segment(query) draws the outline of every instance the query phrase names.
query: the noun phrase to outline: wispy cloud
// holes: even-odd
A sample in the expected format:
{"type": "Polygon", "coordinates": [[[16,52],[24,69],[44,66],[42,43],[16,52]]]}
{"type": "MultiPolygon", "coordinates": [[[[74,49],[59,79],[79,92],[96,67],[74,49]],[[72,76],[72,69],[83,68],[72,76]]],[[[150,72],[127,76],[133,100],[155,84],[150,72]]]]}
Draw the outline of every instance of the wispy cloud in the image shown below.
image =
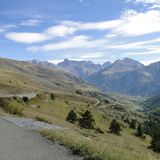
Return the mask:
{"type": "Polygon", "coordinates": [[[70,26],[58,25],[56,26],[55,26],[48,28],[44,31],[40,33],[21,32],[12,32],[6,33],[5,37],[8,39],[16,42],[29,44],[41,42],[48,40],[55,39],[53,38],[59,37],[63,37],[68,35],[72,35],[76,30],[76,29],[70,26]]]}
{"type": "Polygon", "coordinates": [[[160,32],[160,11],[154,10],[150,10],[143,13],[139,12],[141,13],[131,10],[126,10],[121,16],[119,19],[111,20],[110,21],[92,22],[89,23],[70,21],[64,21],[60,22],[60,24],[53,26],[50,27],[40,33],[29,33],[25,32],[25,34],[20,32],[15,32],[7,33],[6,38],[17,42],[28,43],[34,43],[48,40],[52,39],[56,37],[62,37],[66,36],[73,35],[78,31],[87,31],[91,30],[100,31],[108,31],[112,34],[110,35],[115,35],[120,36],[118,35],[125,36],[139,36],[154,33],[160,32]],[[40,39],[35,38],[39,35],[40,39]],[[25,39],[26,41],[23,40],[25,39]]]}
{"type": "Polygon", "coordinates": [[[0,32],[3,33],[1,32],[6,32],[11,29],[14,28],[18,27],[17,26],[12,24],[8,24],[6,25],[0,25],[0,32]]]}
{"type": "Polygon", "coordinates": [[[27,20],[23,20],[20,24],[20,25],[25,26],[36,26],[40,25],[43,21],[44,20],[36,19],[31,19],[27,20]]]}
{"type": "Polygon", "coordinates": [[[148,65],[155,62],[160,61],[160,58],[154,58],[156,59],[143,60],[140,62],[147,66],[148,65]]]}
{"type": "Polygon", "coordinates": [[[46,35],[38,33],[31,33],[23,32],[19,33],[13,32],[9,32],[11,33],[7,33],[5,36],[7,39],[12,40],[16,42],[31,44],[31,43],[40,42],[47,40],[48,38],[46,35]]]}
{"type": "Polygon", "coordinates": [[[71,38],[68,40],[62,42],[56,43],[51,43],[44,45],[40,46],[36,46],[28,47],[28,50],[33,52],[42,51],[46,51],[61,50],[70,49],[87,48],[94,48],[102,46],[105,42],[104,40],[91,40],[89,37],[85,36],[73,36],[75,37],[71,38]]]}
{"type": "Polygon", "coordinates": [[[148,9],[159,9],[160,7],[160,0],[126,0],[126,2],[132,2],[130,3],[140,4],[144,5],[148,7],[148,9]]]}

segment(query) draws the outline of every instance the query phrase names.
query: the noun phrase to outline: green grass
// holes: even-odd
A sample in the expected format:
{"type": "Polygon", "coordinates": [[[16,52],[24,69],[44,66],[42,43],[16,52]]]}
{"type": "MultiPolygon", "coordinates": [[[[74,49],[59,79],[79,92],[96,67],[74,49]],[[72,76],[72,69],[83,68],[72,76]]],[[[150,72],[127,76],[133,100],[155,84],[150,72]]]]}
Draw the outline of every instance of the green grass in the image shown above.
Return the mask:
{"type": "Polygon", "coordinates": [[[38,115],[34,118],[38,121],[45,122],[45,123],[52,124],[51,120],[48,119],[44,117],[38,115]]]}
{"type": "Polygon", "coordinates": [[[43,131],[42,135],[54,142],[65,146],[69,148],[76,154],[90,158],[89,160],[156,160],[160,159],[160,155],[152,152],[151,150],[147,149],[150,143],[150,138],[148,137],[144,140],[139,138],[134,135],[135,131],[128,128],[128,124],[124,123],[119,119],[122,129],[121,136],[113,135],[107,132],[111,121],[114,117],[119,116],[122,112],[113,108],[108,105],[106,106],[105,111],[98,106],[94,106],[92,99],[85,97],[83,100],[83,96],[79,97],[65,94],[61,95],[56,94],[55,100],[50,99],[50,94],[40,94],[36,97],[31,99],[26,103],[20,98],[10,98],[5,99],[11,108],[15,107],[19,108],[23,107],[22,113],[25,117],[29,117],[37,119],[37,120],[62,126],[68,128],[65,132],[61,132],[43,131]],[[93,115],[96,122],[95,128],[99,127],[105,134],[98,133],[94,130],[88,130],[79,128],[78,124],[73,124],[66,122],[66,118],[68,113],[72,108],[77,112],[78,116],[83,112],[89,109],[93,115]]]}
{"type": "Polygon", "coordinates": [[[90,140],[85,138],[85,137],[74,134],[76,133],[60,132],[42,131],[41,134],[49,139],[53,142],[55,143],[59,143],[61,145],[65,146],[69,148],[73,151],[73,155],[74,154],[85,157],[91,160],[108,160],[107,156],[104,151],[103,152],[102,146],[98,146],[98,148],[97,150],[97,145],[93,144],[95,143],[91,141],[90,140]],[[74,137],[76,138],[73,138],[74,137]]]}
{"type": "Polygon", "coordinates": [[[41,132],[42,135],[50,140],[54,143],[57,143],[66,147],[72,150],[73,153],[82,156],[86,157],[90,160],[158,160],[160,157],[159,155],[157,155],[147,148],[147,147],[149,143],[149,138],[146,139],[148,140],[143,140],[138,138],[134,136],[130,133],[129,134],[130,130],[122,135],[123,136],[118,136],[110,134],[106,134],[99,136],[95,135],[95,137],[81,135],[80,133],[73,131],[64,131],[66,132],[52,131],[46,130],[41,132]]]}

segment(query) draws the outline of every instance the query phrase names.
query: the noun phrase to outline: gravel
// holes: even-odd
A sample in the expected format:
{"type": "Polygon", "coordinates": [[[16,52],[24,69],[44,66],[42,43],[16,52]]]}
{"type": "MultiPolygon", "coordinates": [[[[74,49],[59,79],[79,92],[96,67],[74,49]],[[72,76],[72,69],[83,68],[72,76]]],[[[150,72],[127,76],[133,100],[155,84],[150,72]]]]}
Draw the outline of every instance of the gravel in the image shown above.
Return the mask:
{"type": "MultiPolygon", "coordinates": [[[[17,123],[17,119],[15,118],[5,118],[1,119],[0,117],[0,160],[82,160],[82,158],[72,155],[71,151],[57,144],[54,144],[51,142],[42,137],[39,133],[28,129],[18,127],[18,126],[11,123],[7,120],[3,120],[5,119],[9,119],[17,123]]],[[[32,120],[29,120],[29,124],[30,122],[32,120]]],[[[18,119],[18,123],[19,125],[19,121],[18,119]]],[[[20,123],[21,125],[24,123],[20,123]]],[[[28,119],[27,122],[28,124],[28,119]]]]}
{"type": "Polygon", "coordinates": [[[38,121],[30,118],[25,118],[9,117],[2,117],[0,118],[8,121],[22,128],[30,129],[35,130],[51,129],[52,130],[65,130],[68,128],[63,128],[59,126],[51,124],[46,124],[48,123],[38,121]]]}

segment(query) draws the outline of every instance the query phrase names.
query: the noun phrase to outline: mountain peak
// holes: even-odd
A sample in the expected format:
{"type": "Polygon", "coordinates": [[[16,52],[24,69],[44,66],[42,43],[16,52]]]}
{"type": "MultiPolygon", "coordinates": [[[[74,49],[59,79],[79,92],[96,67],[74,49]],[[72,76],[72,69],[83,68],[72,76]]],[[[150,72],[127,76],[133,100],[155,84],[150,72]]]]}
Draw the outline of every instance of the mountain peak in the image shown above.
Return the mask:
{"type": "Polygon", "coordinates": [[[42,61],[37,59],[34,59],[28,62],[35,65],[38,65],[42,67],[48,68],[49,67],[55,67],[55,65],[54,64],[47,61],[46,60],[42,61]]]}
{"type": "Polygon", "coordinates": [[[110,67],[105,68],[104,71],[105,73],[109,73],[124,72],[131,71],[136,69],[144,67],[144,65],[137,61],[129,58],[125,58],[121,60],[121,59],[116,60],[115,62],[110,65],[108,66],[110,67]]]}
{"type": "Polygon", "coordinates": [[[58,66],[63,68],[67,70],[80,77],[85,77],[95,72],[99,71],[102,67],[100,64],[96,64],[91,61],[77,61],[66,59],[64,59],[64,61],[59,63],[58,66]]]}

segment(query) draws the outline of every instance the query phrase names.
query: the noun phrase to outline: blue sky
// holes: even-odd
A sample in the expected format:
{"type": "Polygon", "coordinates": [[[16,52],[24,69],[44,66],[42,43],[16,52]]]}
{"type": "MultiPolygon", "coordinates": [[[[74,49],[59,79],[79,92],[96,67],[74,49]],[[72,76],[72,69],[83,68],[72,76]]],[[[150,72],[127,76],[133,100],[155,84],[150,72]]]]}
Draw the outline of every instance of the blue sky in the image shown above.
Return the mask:
{"type": "Polygon", "coordinates": [[[60,62],[65,58],[76,60],[91,60],[97,63],[102,63],[106,61],[112,61],[126,57],[132,58],[138,60],[146,65],[156,61],[160,61],[160,0],[33,0],[0,0],[0,57],[22,60],[29,60],[34,59],[47,60],[54,63],[60,62]]]}

